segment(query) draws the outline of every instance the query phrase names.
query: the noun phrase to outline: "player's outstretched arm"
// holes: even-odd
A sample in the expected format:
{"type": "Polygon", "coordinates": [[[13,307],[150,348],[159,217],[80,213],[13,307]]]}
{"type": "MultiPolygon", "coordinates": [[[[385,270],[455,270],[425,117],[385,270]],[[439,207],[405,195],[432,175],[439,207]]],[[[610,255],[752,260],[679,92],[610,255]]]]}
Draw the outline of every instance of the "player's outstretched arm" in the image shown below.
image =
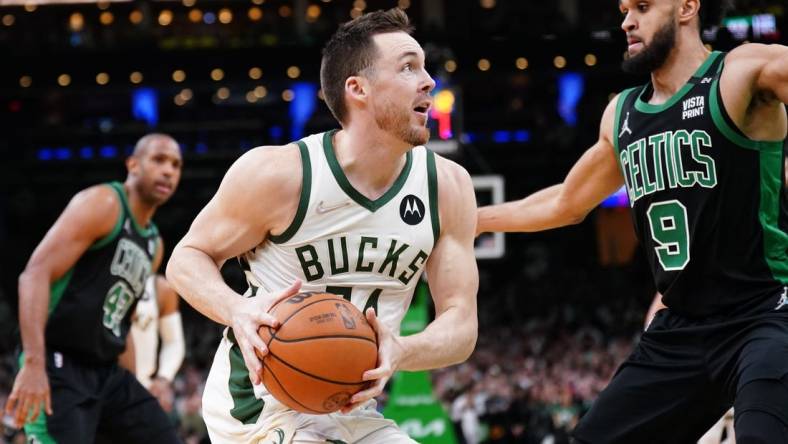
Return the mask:
{"type": "Polygon", "coordinates": [[[778,100],[784,104],[788,104],[788,46],[773,44],[775,45],[763,45],[759,55],[763,62],[762,69],[759,71],[756,83],[757,88],[761,90],[770,92],[778,100]]]}
{"type": "Polygon", "coordinates": [[[617,163],[613,142],[613,130],[616,104],[618,96],[608,104],[602,118],[599,140],[589,149],[582,156],[569,172],[563,183],[552,186],[536,192],[520,200],[479,208],[477,234],[485,232],[529,232],[546,230],[581,222],[593,208],[622,185],[623,179],[617,163]]]}
{"type": "Polygon", "coordinates": [[[372,308],[366,311],[367,318],[378,334],[379,348],[379,363],[377,368],[365,372],[362,379],[375,382],[371,387],[354,395],[349,405],[342,409],[346,412],[380,394],[393,373],[398,370],[412,371],[444,367],[466,360],[473,350],[477,336],[476,296],[478,288],[478,273],[473,248],[476,209],[475,196],[471,179],[466,171],[454,163],[436,156],[438,173],[438,195],[441,231],[438,241],[429,257],[425,270],[429,279],[430,290],[435,304],[436,318],[420,333],[405,337],[397,336],[377,319],[372,308]]]}
{"type": "Polygon", "coordinates": [[[786,134],[786,112],[783,104],[788,103],[788,47],[780,45],[746,44],[733,49],[725,58],[725,66],[719,81],[720,92],[725,110],[738,128],[750,139],[760,141],[778,141],[784,139],[786,134]]]}
{"type": "Polygon", "coordinates": [[[176,245],[167,267],[167,279],[184,299],[196,309],[216,322],[232,327],[253,383],[259,383],[262,366],[254,352],[256,348],[262,355],[268,351],[256,331],[261,324],[277,327],[277,321],[266,312],[277,299],[297,293],[301,282],[294,282],[291,287],[278,294],[244,298],[225,284],[219,269],[226,260],[244,253],[261,244],[270,233],[279,234],[292,222],[298,204],[301,185],[300,152],[294,144],[283,147],[267,147],[254,149],[244,155],[231,166],[214,197],[198,215],[184,238],[176,245]]]}
{"type": "Polygon", "coordinates": [[[49,309],[51,284],[66,274],[93,243],[110,234],[121,211],[120,203],[116,193],[108,186],[94,186],[76,194],[36,248],[19,278],[19,317],[24,357],[24,364],[16,378],[5,408],[6,414],[13,415],[19,427],[27,421],[35,421],[43,405],[48,415],[52,413],[49,384],[45,369],[45,327],[49,309]]]}

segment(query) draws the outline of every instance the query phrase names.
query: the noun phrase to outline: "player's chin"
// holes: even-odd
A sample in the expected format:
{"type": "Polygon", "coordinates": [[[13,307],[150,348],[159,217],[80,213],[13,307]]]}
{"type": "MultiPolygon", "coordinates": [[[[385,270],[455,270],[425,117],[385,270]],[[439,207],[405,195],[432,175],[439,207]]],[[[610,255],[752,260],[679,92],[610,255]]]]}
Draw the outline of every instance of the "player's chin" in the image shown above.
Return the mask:
{"type": "Polygon", "coordinates": [[[168,201],[172,197],[173,193],[172,191],[166,192],[154,190],[150,195],[153,202],[157,205],[162,205],[168,201]]]}
{"type": "Polygon", "coordinates": [[[430,137],[430,133],[428,128],[424,126],[414,126],[411,131],[412,137],[411,142],[415,145],[423,145],[428,142],[430,137]]]}

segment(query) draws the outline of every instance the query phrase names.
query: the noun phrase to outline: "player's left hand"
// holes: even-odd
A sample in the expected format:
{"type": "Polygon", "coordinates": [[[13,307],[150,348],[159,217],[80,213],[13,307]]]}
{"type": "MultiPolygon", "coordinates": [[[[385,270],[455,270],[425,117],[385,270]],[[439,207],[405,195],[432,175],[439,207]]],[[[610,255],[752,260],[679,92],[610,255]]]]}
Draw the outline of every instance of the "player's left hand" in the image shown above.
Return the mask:
{"type": "Polygon", "coordinates": [[[394,334],[389,328],[379,321],[373,308],[368,308],[365,313],[367,320],[376,332],[378,343],[378,367],[365,372],[361,378],[365,381],[371,381],[372,385],[368,388],[355,394],[347,405],[341,409],[342,413],[348,413],[360,405],[373,398],[381,394],[386,384],[393,374],[398,368],[400,359],[404,352],[404,348],[401,342],[400,337],[394,334]]]}

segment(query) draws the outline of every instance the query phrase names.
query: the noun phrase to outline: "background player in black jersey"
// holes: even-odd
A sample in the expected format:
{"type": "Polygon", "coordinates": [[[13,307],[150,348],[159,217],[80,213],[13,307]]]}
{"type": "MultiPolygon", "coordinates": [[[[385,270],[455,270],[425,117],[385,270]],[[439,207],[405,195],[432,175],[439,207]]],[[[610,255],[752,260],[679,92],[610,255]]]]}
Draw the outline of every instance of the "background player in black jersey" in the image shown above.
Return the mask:
{"type": "Polygon", "coordinates": [[[787,126],[785,104],[788,100],[788,48],[778,45],[744,44],[728,54],[710,53],[703,45],[698,31],[723,9],[719,2],[692,0],[622,0],[618,2],[628,43],[624,70],[651,75],[649,84],[623,92],[610,102],[602,117],[599,141],[582,156],[562,182],[517,201],[480,209],[477,231],[537,231],[578,223],[605,198],[623,184],[627,185],[636,231],[645,249],[658,288],[668,309],[659,312],[635,349],[573,433],[581,443],[694,443],[730,406],[735,406],[737,443],[788,443],[788,228],[788,213],[782,184],[783,146],[787,126]]]}
{"type": "Polygon", "coordinates": [[[33,253],[19,279],[19,313],[23,352],[20,358],[21,367],[6,405],[6,413],[14,416],[18,426],[24,425],[29,442],[92,443],[98,438],[114,443],[178,443],[174,428],[155,399],[141,386],[130,372],[118,366],[118,356],[124,349],[134,305],[141,294],[147,277],[158,267],[162,258],[161,240],[151,219],[157,208],[169,199],[178,185],[182,161],[178,145],[171,137],[161,134],[150,134],[139,140],[126,163],[128,174],[125,182],[95,185],[76,194],[33,253]]]}

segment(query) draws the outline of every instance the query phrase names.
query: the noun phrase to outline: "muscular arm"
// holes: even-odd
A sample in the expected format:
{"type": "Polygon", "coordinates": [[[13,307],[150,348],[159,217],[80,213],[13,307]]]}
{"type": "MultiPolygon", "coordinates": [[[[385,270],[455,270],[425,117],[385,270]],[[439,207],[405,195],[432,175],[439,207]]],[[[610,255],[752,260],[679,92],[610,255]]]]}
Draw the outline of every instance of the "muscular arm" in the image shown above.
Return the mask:
{"type": "Polygon", "coordinates": [[[788,47],[780,45],[746,44],[738,47],[726,56],[724,69],[720,79],[720,91],[725,109],[738,128],[752,140],[763,141],[773,141],[785,139],[788,123],[784,104],[788,103],[788,47]]]}
{"type": "MultiPolygon", "coordinates": [[[[294,144],[283,147],[259,148],[246,153],[229,169],[216,194],[196,218],[185,237],[176,245],[167,267],[167,279],[181,296],[196,309],[214,321],[232,327],[253,383],[258,383],[262,366],[254,351],[265,354],[268,350],[256,332],[260,325],[277,326],[276,320],[266,312],[276,298],[271,295],[245,299],[226,285],[220,273],[220,267],[228,259],[242,254],[259,245],[271,233],[281,233],[293,219],[298,203],[301,184],[300,153],[294,144]]],[[[298,282],[278,296],[284,297],[295,292],[301,286],[298,282]]]]}
{"type": "Polygon", "coordinates": [[[44,331],[49,305],[50,285],[63,276],[95,241],[109,234],[115,225],[120,209],[120,204],[114,191],[105,186],[96,186],[80,192],[74,197],[34,251],[19,279],[19,310],[21,334],[26,363],[34,362],[43,364],[44,352],[44,331]]]}
{"type": "Polygon", "coordinates": [[[769,45],[764,51],[764,62],[763,67],[760,71],[756,83],[757,87],[761,90],[770,92],[774,95],[776,99],[784,104],[788,104],[788,47],[781,45],[769,45]]]}
{"type": "Polygon", "coordinates": [[[229,325],[231,321],[231,308],[242,297],[226,285],[220,274],[220,267],[225,261],[248,251],[263,242],[271,231],[282,226],[281,219],[291,220],[297,206],[300,186],[299,152],[292,147],[280,148],[270,147],[253,150],[244,155],[229,169],[216,194],[196,218],[184,238],[176,245],[167,267],[167,279],[181,296],[200,312],[218,323],[229,325]]]}
{"type": "Polygon", "coordinates": [[[412,371],[443,367],[465,361],[473,350],[477,336],[477,315],[476,296],[478,289],[478,272],[473,247],[476,207],[474,190],[470,177],[466,171],[452,162],[437,157],[441,234],[425,267],[436,312],[436,318],[420,333],[401,338],[403,353],[398,369],[412,371]]]}
{"type": "Polygon", "coordinates": [[[602,117],[599,140],[588,150],[584,153],[568,174],[563,182],[536,192],[520,200],[480,208],[476,232],[529,232],[546,230],[581,222],[591,210],[623,184],[623,178],[617,164],[613,143],[613,128],[617,98],[609,103],[602,117]]]}
{"type": "MultiPolygon", "coordinates": [[[[28,374],[34,373],[37,379],[43,378],[46,385],[46,403],[49,396],[45,373],[45,327],[48,314],[51,284],[65,275],[92,244],[112,232],[120,211],[120,203],[114,191],[107,186],[96,186],[77,193],[34,251],[19,279],[19,317],[24,355],[23,371],[17,377],[13,391],[5,410],[10,412],[16,408],[17,423],[25,422],[28,407],[32,407],[33,398],[45,396],[40,392],[27,388],[30,382],[26,380],[28,374]]],[[[36,407],[33,414],[35,419],[39,411],[36,407]]],[[[34,402],[44,402],[40,399],[34,402]]]]}

